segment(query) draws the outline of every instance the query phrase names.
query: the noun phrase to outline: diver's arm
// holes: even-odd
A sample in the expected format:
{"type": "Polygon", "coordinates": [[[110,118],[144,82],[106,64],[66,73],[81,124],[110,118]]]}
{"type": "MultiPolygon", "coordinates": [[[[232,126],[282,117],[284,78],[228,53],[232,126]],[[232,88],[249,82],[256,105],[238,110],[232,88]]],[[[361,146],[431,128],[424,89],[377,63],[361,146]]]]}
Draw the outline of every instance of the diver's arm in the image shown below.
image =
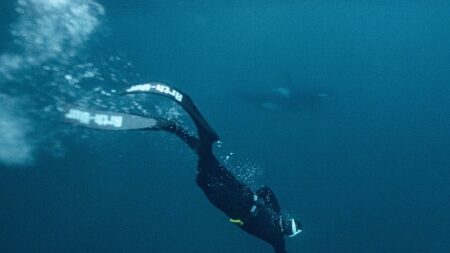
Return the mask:
{"type": "Polygon", "coordinates": [[[286,248],[285,250],[284,240],[282,244],[274,245],[272,245],[274,249],[275,253],[287,253],[286,248]]]}

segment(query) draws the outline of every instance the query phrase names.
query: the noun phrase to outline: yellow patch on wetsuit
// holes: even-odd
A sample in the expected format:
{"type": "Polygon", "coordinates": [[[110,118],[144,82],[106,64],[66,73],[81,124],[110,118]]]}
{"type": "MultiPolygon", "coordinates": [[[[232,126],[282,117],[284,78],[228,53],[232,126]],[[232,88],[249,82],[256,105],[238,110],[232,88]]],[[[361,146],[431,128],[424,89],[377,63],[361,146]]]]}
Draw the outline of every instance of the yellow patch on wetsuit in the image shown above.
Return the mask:
{"type": "Polygon", "coordinates": [[[241,226],[245,225],[244,224],[240,219],[229,219],[230,222],[236,224],[240,225],[241,226]]]}

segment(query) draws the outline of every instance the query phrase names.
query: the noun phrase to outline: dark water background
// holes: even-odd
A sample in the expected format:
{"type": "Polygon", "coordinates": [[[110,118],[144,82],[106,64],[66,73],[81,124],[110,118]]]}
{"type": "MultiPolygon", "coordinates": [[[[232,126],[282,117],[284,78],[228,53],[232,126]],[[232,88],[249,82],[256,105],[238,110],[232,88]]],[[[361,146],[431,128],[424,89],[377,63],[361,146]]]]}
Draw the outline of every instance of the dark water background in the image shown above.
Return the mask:
{"type": "MultiPolygon", "coordinates": [[[[224,141],[224,149],[236,154],[234,159],[259,165],[263,171],[257,183],[272,186],[284,208],[303,222],[304,232],[298,237],[286,240],[288,252],[393,252],[442,253],[450,251],[450,4],[445,1],[282,1],[122,1],[99,1],[106,9],[107,35],[95,43],[112,51],[124,52],[141,75],[130,81],[165,80],[188,92],[224,141]],[[234,92],[245,89],[264,90],[286,86],[286,72],[290,75],[294,87],[324,87],[332,96],[327,102],[300,113],[274,113],[256,109],[238,99],[234,92]]],[[[57,158],[41,154],[34,166],[0,167],[0,252],[168,252],[272,252],[270,247],[228,223],[225,216],[209,204],[194,182],[196,159],[186,146],[174,137],[160,133],[100,133],[83,139],[75,132],[61,137],[66,149],[64,157],[57,158]]],[[[14,19],[13,4],[2,4],[0,47],[6,45],[8,24],[14,19]]],[[[71,127],[58,124],[55,128],[71,127]]]]}

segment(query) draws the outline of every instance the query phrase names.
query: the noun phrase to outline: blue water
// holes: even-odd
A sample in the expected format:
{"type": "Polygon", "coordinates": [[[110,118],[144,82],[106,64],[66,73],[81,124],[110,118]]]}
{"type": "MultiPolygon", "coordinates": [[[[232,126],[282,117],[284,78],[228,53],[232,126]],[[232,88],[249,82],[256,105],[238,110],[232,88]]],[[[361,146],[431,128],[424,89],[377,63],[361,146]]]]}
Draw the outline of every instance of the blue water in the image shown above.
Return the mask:
{"type": "MultiPolygon", "coordinates": [[[[111,90],[123,89],[131,84],[154,80],[167,81],[188,93],[224,142],[215,152],[238,171],[240,165],[256,185],[269,185],[276,193],[283,208],[303,222],[304,233],[287,241],[287,252],[396,252],[439,253],[450,252],[450,5],[445,1],[271,1],[212,1],[76,0],[23,0],[0,4],[0,252],[81,252],[217,252],[273,252],[269,245],[248,235],[229,223],[224,215],[210,204],[195,184],[196,157],[181,141],[168,134],[155,132],[131,133],[104,132],[81,129],[60,122],[60,111],[66,104],[75,103],[98,108],[142,112],[139,106],[116,96],[111,90]],[[328,93],[328,99],[310,105],[296,112],[262,110],[235,95],[242,90],[265,91],[280,87],[316,89],[328,93]]],[[[169,104],[158,101],[158,108],[183,113],[169,104]]],[[[138,100],[137,104],[154,109],[155,103],[138,100]]]]}

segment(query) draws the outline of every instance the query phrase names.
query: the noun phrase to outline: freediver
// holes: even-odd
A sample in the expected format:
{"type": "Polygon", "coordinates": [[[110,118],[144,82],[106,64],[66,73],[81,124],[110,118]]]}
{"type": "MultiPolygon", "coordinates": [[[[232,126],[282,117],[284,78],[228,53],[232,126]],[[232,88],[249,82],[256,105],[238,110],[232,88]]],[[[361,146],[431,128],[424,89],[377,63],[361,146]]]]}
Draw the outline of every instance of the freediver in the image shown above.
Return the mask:
{"type": "Polygon", "coordinates": [[[176,134],[181,139],[198,155],[197,176],[196,181],[198,185],[203,191],[211,203],[222,211],[229,217],[229,221],[237,225],[245,231],[267,242],[272,245],[276,253],[286,253],[285,246],[284,236],[288,236],[293,237],[301,232],[302,224],[297,220],[291,219],[282,215],[279,204],[274,194],[270,188],[265,186],[253,192],[248,185],[246,185],[239,180],[217,160],[212,150],[212,146],[214,142],[207,134],[205,129],[199,128],[199,139],[193,136],[176,124],[167,124],[160,129],[176,134]]]}
{"type": "Polygon", "coordinates": [[[265,186],[255,191],[238,179],[218,161],[213,152],[212,146],[219,138],[215,132],[200,113],[190,98],[185,94],[162,83],[150,83],[133,86],[126,90],[125,94],[142,93],[150,93],[163,95],[176,101],[187,111],[197,128],[197,137],[189,133],[179,123],[159,118],[151,118],[121,113],[103,112],[88,110],[71,109],[65,115],[66,120],[92,128],[111,130],[163,130],[174,134],[187,144],[198,156],[196,182],[211,203],[222,211],[229,217],[229,221],[250,234],[271,244],[276,253],[286,253],[284,236],[292,237],[302,232],[302,226],[299,221],[288,217],[282,213],[278,201],[270,188],[265,186]]]}

